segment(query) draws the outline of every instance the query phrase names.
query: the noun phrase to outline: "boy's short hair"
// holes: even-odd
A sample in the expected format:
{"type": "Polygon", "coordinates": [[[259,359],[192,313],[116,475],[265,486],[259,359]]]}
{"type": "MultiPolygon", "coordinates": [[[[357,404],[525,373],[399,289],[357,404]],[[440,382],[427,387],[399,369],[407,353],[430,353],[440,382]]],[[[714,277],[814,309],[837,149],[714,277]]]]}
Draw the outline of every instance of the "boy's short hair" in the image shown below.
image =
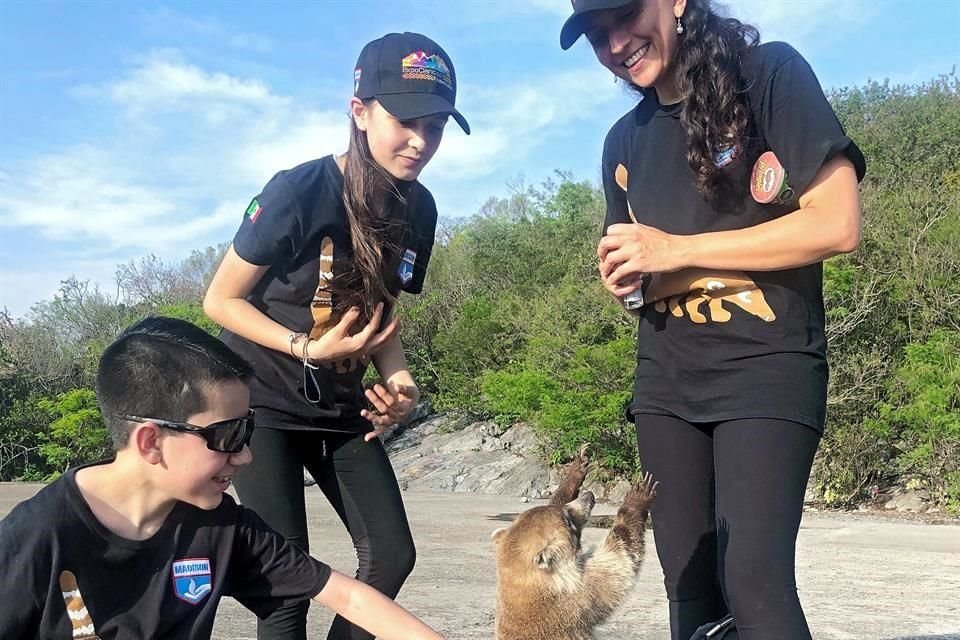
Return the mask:
{"type": "Polygon", "coordinates": [[[213,384],[233,382],[247,383],[253,375],[251,365],[218,339],[189,322],[168,317],[149,317],[129,327],[105,350],[100,358],[96,378],[96,395],[115,449],[119,450],[126,446],[134,424],[128,420],[117,418],[117,414],[127,414],[181,422],[208,409],[206,392],[213,384]]]}

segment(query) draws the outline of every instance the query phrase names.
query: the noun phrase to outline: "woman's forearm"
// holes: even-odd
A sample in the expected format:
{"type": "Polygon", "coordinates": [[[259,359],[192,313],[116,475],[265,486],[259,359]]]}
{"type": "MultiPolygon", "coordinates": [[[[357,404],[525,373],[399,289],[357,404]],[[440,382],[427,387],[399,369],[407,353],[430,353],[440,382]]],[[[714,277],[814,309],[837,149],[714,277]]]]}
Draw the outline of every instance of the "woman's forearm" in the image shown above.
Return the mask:
{"type": "Polygon", "coordinates": [[[854,251],[859,244],[861,219],[856,173],[852,163],[844,156],[839,156],[827,162],[818,172],[810,186],[799,199],[799,209],[775,219],[755,226],[736,230],[698,234],[679,238],[682,261],[688,266],[718,269],[731,269],[759,271],[779,270],[805,266],[839,254],[854,251]]]}
{"type": "Polygon", "coordinates": [[[798,210],[774,220],[744,229],[699,234],[691,236],[678,236],[682,263],[703,268],[754,271],[768,271],[795,268],[822,261],[832,256],[853,251],[859,242],[859,221],[834,211],[810,207],[798,210]]]}

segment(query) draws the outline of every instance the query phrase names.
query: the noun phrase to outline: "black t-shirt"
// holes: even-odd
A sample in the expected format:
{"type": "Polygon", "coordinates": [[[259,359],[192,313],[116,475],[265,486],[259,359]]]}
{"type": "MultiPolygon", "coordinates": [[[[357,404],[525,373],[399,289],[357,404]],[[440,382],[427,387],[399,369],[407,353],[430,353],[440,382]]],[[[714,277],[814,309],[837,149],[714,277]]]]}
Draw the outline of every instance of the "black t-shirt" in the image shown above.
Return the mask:
{"type": "MultiPolygon", "coordinates": [[[[277,173],[251,203],[232,243],[236,252],[243,260],[258,265],[271,265],[247,299],[267,316],[293,331],[307,333],[316,339],[333,326],[345,311],[324,287],[333,274],[352,268],[353,252],[343,195],[343,177],[333,155],[277,173]]],[[[255,378],[251,386],[251,402],[262,425],[292,429],[313,428],[367,432],[372,426],[359,416],[366,403],[361,382],[368,362],[356,359],[323,365],[306,373],[300,359],[262,347],[225,329],[221,338],[254,365],[255,378]]],[[[407,215],[394,282],[386,283],[392,292],[420,293],[434,242],[437,212],[433,196],[418,182],[403,184],[410,209],[407,215]]]]}
{"type": "Polygon", "coordinates": [[[73,469],[28,500],[16,506],[0,525],[0,639],[62,640],[99,637],[104,640],[191,639],[209,638],[220,597],[231,595],[261,618],[285,604],[311,598],[322,590],[330,576],[330,568],[290,543],[226,494],[218,508],[208,511],[178,502],[158,532],[147,540],[133,541],[113,534],[97,520],[78,490],[73,469]]]}
{"type": "MultiPolygon", "coordinates": [[[[741,418],[774,418],[795,421],[822,431],[825,417],[827,371],[821,262],[804,267],[766,272],[721,271],[693,268],[645,278],[639,322],[637,364],[632,412],[672,415],[694,422],[709,422],[741,418]]],[[[683,104],[661,106],[653,90],[611,128],[604,145],[603,180],[607,206],[606,225],[636,221],[670,233],[683,235],[746,228],[768,221],[798,209],[796,197],[782,204],[759,204],[750,196],[749,181],[754,161],[763,151],[774,151],[787,173],[787,181],[798,197],[810,184],[821,165],[839,153],[846,154],[855,165],[859,180],[865,174],[864,156],[844,132],[809,65],[792,47],[782,43],[769,43],[753,48],[742,60],[752,120],[745,151],[732,159],[721,153],[714,158],[738,187],[731,198],[708,202],[694,186],[695,176],[686,159],[687,139],[680,120],[683,104]]]]}

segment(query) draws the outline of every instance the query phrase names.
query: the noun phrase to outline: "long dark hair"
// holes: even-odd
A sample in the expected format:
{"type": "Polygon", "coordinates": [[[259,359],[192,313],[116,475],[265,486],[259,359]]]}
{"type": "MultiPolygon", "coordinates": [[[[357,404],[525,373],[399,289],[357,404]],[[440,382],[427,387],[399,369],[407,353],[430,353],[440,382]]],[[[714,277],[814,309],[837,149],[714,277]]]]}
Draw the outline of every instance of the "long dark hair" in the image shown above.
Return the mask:
{"type": "Polygon", "coordinates": [[[696,187],[709,201],[719,200],[729,188],[724,172],[715,162],[713,153],[733,147],[737,156],[746,156],[750,124],[750,110],[741,69],[742,56],[759,41],[759,33],[756,28],[731,17],[723,17],[715,13],[710,0],[688,0],[682,17],[683,33],[678,35],[679,42],[675,72],[677,87],[686,102],[680,118],[688,138],[687,159],[696,176],[696,187]]]}
{"type": "MultiPolygon", "coordinates": [[[[399,260],[399,248],[407,221],[412,183],[396,180],[372,158],[366,135],[351,118],[350,140],[345,159],[343,195],[353,252],[353,262],[348,268],[336,270],[327,287],[332,295],[336,312],[342,312],[353,306],[360,307],[362,321],[369,321],[377,304],[382,301],[389,307],[395,300],[395,273],[399,260]]],[[[367,100],[364,104],[369,108],[373,101],[367,100]]]]}

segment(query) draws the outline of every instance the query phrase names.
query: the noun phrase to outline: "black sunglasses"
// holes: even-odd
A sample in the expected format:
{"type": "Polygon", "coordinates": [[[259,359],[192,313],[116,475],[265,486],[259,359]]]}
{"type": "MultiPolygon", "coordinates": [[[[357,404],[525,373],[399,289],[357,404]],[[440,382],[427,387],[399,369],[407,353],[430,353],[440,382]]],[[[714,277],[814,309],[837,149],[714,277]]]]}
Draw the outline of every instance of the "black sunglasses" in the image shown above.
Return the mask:
{"type": "Polygon", "coordinates": [[[117,414],[118,418],[139,422],[151,422],[161,427],[175,431],[193,434],[201,437],[206,441],[208,449],[219,452],[228,453],[236,453],[242,451],[243,447],[248,444],[255,428],[255,410],[249,410],[247,416],[239,418],[233,418],[212,423],[206,426],[199,426],[187,423],[123,414],[117,414]]]}

